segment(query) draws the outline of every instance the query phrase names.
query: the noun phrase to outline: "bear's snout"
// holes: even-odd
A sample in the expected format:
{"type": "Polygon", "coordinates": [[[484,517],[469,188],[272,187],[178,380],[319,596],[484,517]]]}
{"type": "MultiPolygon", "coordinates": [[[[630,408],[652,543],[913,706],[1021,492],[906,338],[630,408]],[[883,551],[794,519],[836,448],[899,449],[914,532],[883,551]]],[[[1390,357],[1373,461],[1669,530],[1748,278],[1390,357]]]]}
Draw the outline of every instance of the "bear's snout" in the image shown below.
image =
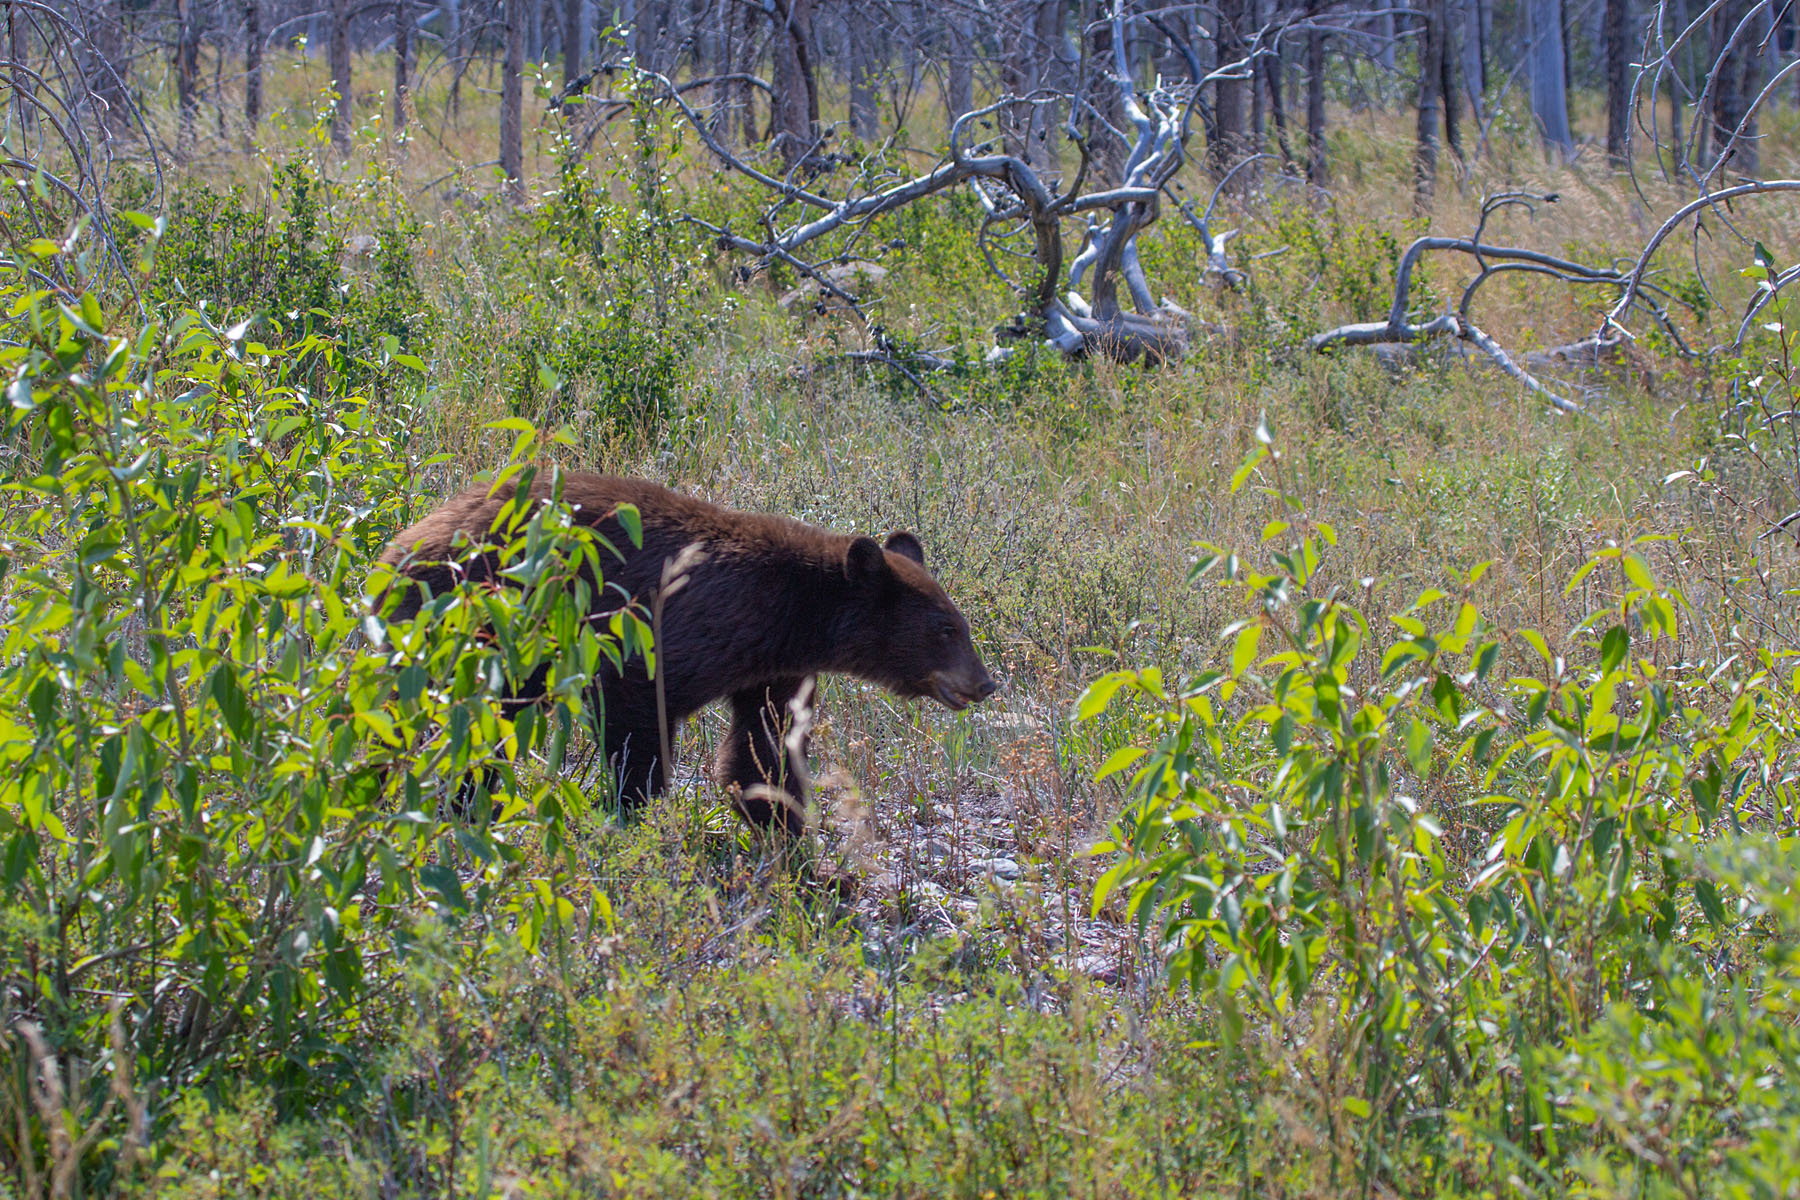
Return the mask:
{"type": "Polygon", "coordinates": [[[960,677],[944,672],[935,673],[931,680],[931,690],[940,703],[952,711],[960,711],[993,695],[997,690],[997,685],[983,667],[977,666],[975,678],[960,677]]]}

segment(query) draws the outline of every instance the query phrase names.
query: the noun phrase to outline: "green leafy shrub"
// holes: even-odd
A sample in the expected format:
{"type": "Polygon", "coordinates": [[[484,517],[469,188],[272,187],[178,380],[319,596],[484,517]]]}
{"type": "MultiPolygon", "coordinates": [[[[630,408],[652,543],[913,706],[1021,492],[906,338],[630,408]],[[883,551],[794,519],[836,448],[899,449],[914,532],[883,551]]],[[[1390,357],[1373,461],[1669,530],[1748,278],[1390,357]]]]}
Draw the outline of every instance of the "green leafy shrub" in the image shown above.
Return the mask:
{"type": "Polygon", "coordinates": [[[429,344],[435,318],[413,273],[412,256],[420,235],[416,224],[404,220],[358,235],[354,245],[328,219],[329,186],[296,160],[275,170],[272,200],[280,201],[281,214],[254,205],[241,187],[222,193],[196,183],[175,189],[155,254],[155,267],[145,296],[158,311],[172,313],[203,304],[221,324],[251,315],[265,317],[297,339],[314,330],[338,340],[353,357],[391,337],[412,354],[422,353],[429,344]]]}
{"type": "Polygon", "coordinates": [[[1695,1155],[1736,1155],[1745,1122],[1770,1130],[1800,1102],[1788,1014],[1792,963],[1775,888],[1706,866],[1709,845],[1728,834],[1742,854],[1788,862],[1794,849],[1794,738],[1800,727],[1800,679],[1791,656],[1764,652],[1702,672],[1674,653],[1684,598],[1655,579],[1638,545],[1602,549],[1570,582],[1610,583],[1613,598],[1574,630],[1560,652],[1540,632],[1490,627],[1475,599],[1485,567],[1397,612],[1369,615],[1353,605],[1330,560],[1335,534],[1282,489],[1279,456],[1264,441],[1233,482],[1272,471],[1267,570],[1208,546],[1193,578],[1219,568],[1248,613],[1225,629],[1226,665],[1177,682],[1153,669],[1117,672],[1095,682],[1080,702],[1084,719],[1135,700],[1140,740],[1112,754],[1100,772],[1128,779],[1128,807],[1102,851],[1116,857],[1096,887],[1096,906],[1120,895],[1127,912],[1168,946],[1170,976],[1214,997],[1228,1054],[1265,1040],[1299,1077],[1280,1084],[1305,1098],[1327,1178],[1388,1179],[1402,1157],[1419,1160],[1426,1175],[1527,1162],[1543,1179],[1566,1178],[1579,1156],[1596,1179],[1618,1163],[1675,1188],[1695,1155]],[[1694,1022],[1723,1007],[1737,1022],[1696,1040],[1694,1022]],[[1626,1051],[1633,1061],[1669,1063],[1642,1082],[1617,1067],[1626,1051]],[[1716,1069],[1754,1045],[1760,1068],[1716,1069]],[[1721,959],[1746,965],[1727,985],[1715,978],[1721,959]]]}
{"type": "MultiPolygon", "coordinates": [[[[367,1085],[368,1039],[395,1021],[396,982],[422,929],[440,927],[466,962],[503,951],[545,952],[608,911],[603,896],[576,892],[566,838],[586,802],[557,766],[580,726],[583,692],[604,662],[648,649],[648,628],[629,610],[596,624],[586,603],[610,556],[562,505],[509,506],[492,531],[510,587],[467,583],[429,600],[411,621],[361,597],[372,558],[422,500],[420,466],[406,450],[411,415],[393,378],[369,392],[308,389],[317,376],[342,382],[343,347],[315,333],[288,346],[258,343],[191,310],[164,325],[112,326],[91,296],[62,304],[16,266],[2,287],[11,328],[0,356],[10,380],[0,497],[0,872],[6,891],[0,959],[0,1159],[29,1181],[63,1169],[104,1182],[190,1087],[225,1097],[246,1086],[267,1088],[290,1113],[367,1085]],[[503,704],[526,679],[544,677],[549,698],[510,722],[503,704]],[[477,779],[470,822],[444,818],[466,778],[477,779]],[[38,1078],[56,1080],[54,1104],[33,1088],[38,1078]]],[[[507,476],[527,477],[542,442],[517,420],[507,476]]],[[[420,368],[394,359],[389,375],[420,368]]]]}

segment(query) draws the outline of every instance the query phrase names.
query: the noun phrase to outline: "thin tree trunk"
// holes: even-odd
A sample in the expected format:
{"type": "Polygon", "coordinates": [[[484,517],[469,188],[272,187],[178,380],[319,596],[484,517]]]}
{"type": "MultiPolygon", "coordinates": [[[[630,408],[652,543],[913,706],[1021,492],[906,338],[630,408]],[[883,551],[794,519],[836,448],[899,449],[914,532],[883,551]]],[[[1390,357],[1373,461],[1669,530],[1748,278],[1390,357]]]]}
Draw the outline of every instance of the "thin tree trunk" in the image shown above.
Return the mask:
{"type": "Polygon", "coordinates": [[[461,0],[444,0],[446,24],[445,54],[454,64],[447,100],[448,107],[453,116],[460,117],[460,85],[465,68],[461,52],[462,22],[461,0]]]}
{"type": "Polygon", "coordinates": [[[1629,13],[1629,0],[1605,0],[1604,16],[1605,66],[1607,98],[1607,153],[1615,166],[1627,166],[1630,112],[1630,68],[1632,48],[1628,41],[1629,13]]]}
{"type": "Polygon", "coordinates": [[[1415,160],[1415,205],[1422,211],[1430,208],[1434,194],[1438,160],[1438,127],[1442,113],[1444,38],[1444,0],[1425,0],[1418,16],[1420,25],[1419,48],[1420,68],[1415,160]]]}
{"type": "MultiPolygon", "coordinates": [[[[720,82],[712,86],[713,109],[710,119],[713,133],[727,143],[734,143],[739,125],[737,117],[740,104],[739,95],[748,86],[737,82],[720,82]]],[[[736,69],[738,14],[742,6],[733,4],[728,0],[721,0],[719,20],[721,27],[716,63],[718,75],[733,74],[736,69]]]]}
{"type": "Polygon", "coordinates": [[[214,75],[212,93],[212,99],[215,110],[215,126],[218,139],[223,143],[228,135],[223,72],[227,57],[222,53],[214,58],[214,75]]]}
{"type": "Polygon", "coordinates": [[[1461,16],[1460,61],[1465,95],[1468,100],[1473,120],[1479,125],[1485,114],[1485,93],[1487,85],[1485,58],[1485,42],[1481,10],[1485,0],[1461,0],[1461,16]]]}
{"type": "Polygon", "coordinates": [[[1480,86],[1484,95],[1492,88],[1493,82],[1489,67],[1489,49],[1494,43],[1493,27],[1494,17],[1494,0],[1473,0],[1477,11],[1477,22],[1480,32],[1481,59],[1480,86]]]}
{"type": "Polygon", "coordinates": [[[95,59],[93,63],[91,91],[101,105],[103,128],[109,131],[124,128],[126,110],[124,80],[127,68],[123,50],[123,34],[122,15],[117,0],[101,0],[96,6],[93,22],[95,59]]]}
{"type": "Polygon", "coordinates": [[[563,80],[565,89],[571,86],[580,75],[582,66],[584,32],[583,23],[584,0],[564,0],[563,25],[563,80]]]}
{"type": "Polygon", "coordinates": [[[1545,144],[1565,157],[1573,153],[1574,146],[1568,115],[1560,0],[1525,0],[1527,19],[1527,65],[1530,77],[1530,97],[1531,109],[1545,144]]]}
{"type": "Polygon", "coordinates": [[[36,128],[36,107],[30,98],[34,95],[29,68],[29,52],[26,42],[25,25],[15,4],[8,3],[6,7],[9,56],[13,65],[11,84],[13,91],[13,106],[20,131],[28,135],[36,128]]]}
{"type": "MultiPolygon", "coordinates": [[[[734,69],[747,72],[754,69],[760,10],[747,4],[734,4],[728,11],[735,15],[737,26],[733,52],[734,69]]],[[[757,140],[755,106],[756,90],[747,81],[739,81],[731,85],[733,100],[728,114],[737,124],[739,138],[746,144],[757,140]]],[[[774,119],[773,108],[771,108],[770,125],[772,134],[774,119]]]]}
{"type": "MultiPolygon", "coordinates": [[[[1245,128],[1245,80],[1220,78],[1215,81],[1215,106],[1217,138],[1208,148],[1210,166],[1217,175],[1228,171],[1243,153],[1245,128]]],[[[1245,53],[1244,29],[1250,10],[1245,0],[1221,0],[1216,38],[1219,70],[1242,59],[1245,53]]]]}
{"type": "Polygon", "coordinates": [[[194,0],[177,0],[177,44],[176,49],[177,91],[179,115],[179,142],[183,148],[191,148],[194,142],[198,100],[197,92],[198,58],[198,22],[194,9],[194,0]]]}
{"type": "Polygon", "coordinates": [[[245,51],[245,104],[246,140],[253,140],[260,121],[263,102],[262,58],[263,36],[261,25],[261,0],[244,0],[244,15],[246,32],[245,51]]]}
{"type": "MultiPolygon", "coordinates": [[[[1251,110],[1245,146],[1246,154],[1261,154],[1265,147],[1266,123],[1266,75],[1259,57],[1251,63],[1251,77],[1247,82],[1251,97],[1251,110]]],[[[1255,174],[1257,167],[1246,168],[1246,174],[1255,174]]]]}
{"type": "Polygon", "coordinates": [[[395,67],[393,123],[397,139],[403,139],[407,126],[411,101],[410,90],[412,47],[412,33],[414,18],[411,0],[395,0],[395,67]]]}
{"type": "Polygon", "coordinates": [[[648,70],[660,70],[659,55],[659,33],[660,19],[659,6],[655,0],[637,0],[633,20],[633,52],[638,64],[648,70]]]}
{"type": "Polygon", "coordinates": [[[1461,119],[1459,109],[1456,76],[1458,57],[1455,51],[1455,26],[1452,21],[1449,0],[1427,0],[1435,5],[1442,46],[1441,61],[1440,98],[1443,110],[1445,141],[1460,164],[1466,160],[1460,130],[1461,119]]]}
{"type": "Polygon", "coordinates": [[[1306,46],[1307,93],[1306,98],[1307,177],[1314,185],[1324,187],[1328,182],[1327,149],[1325,139],[1325,92],[1326,34],[1322,29],[1314,28],[1308,31],[1306,46]]]}
{"type": "Polygon", "coordinates": [[[871,12],[866,6],[853,4],[846,13],[850,74],[849,112],[851,131],[857,138],[866,143],[874,140],[879,129],[875,90],[876,67],[875,34],[871,12]]]}
{"type": "Polygon", "coordinates": [[[1270,111],[1284,165],[1292,167],[1296,162],[1290,139],[1287,113],[1282,91],[1282,74],[1285,68],[1279,53],[1272,53],[1262,58],[1269,97],[1270,111]]]}
{"type": "MultiPolygon", "coordinates": [[[[1680,164],[1685,157],[1683,119],[1683,83],[1678,56],[1670,65],[1668,93],[1671,115],[1669,130],[1669,152],[1674,166],[1680,164]]],[[[1685,0],[1670,0],[1669,15],[1658,13],[1658,20],[1668,22],[1663,28],[1666,34],[1671,24],[1675,30],[1684,29],[1688,19],[1685,0]]]]}
{"type": "Polygon", "coordinates": [[[775,107],[771,135],[777,142],[784,164],[790,169],[811,151],[817,138],[819,109],[816,85],[810,54],[812,0],[772,0],[774,7],[775,35],[773,39],[775,107]]]}
{"type": "Polygon", "coordinates": [[[522,133],[522,79],[524,64],[525,15],[520,9],[532,0],[504,0],[504,60],[500,122],[500,165],[506,180],[505,193],[508,200],[516,204],[524,201],[522,133]]]}
{"type": "MultiPolygon", "coordinates": [[[[1000,86],[1003,92],[1012,97],[1022,97],[1034,91],[1039,61],[1035,39],[1035,0],[1010,0],[1009,4],[1000,10],[998,20],[1001,47],[998,65],[1000,86]]],[[[1007,153],[1022,158],[1029,158],[1031,111],[1029,105],[1021,103],[1011,106],[1000,114],[1007,153]]],[[[1102,21],[1095,24],[1095,45],[1099,46],[1102,38],[1110,45],[1110,25],[1102,21]]],[[[1108,153],[1105,136],[1096,130],[1094,145],[1104,160],[1108,153]]],[[[1104,109],[1105,99],[1114,92],[1103,83],[1094,99],[1104,109]]],[[[1102,71],[1110,75],[1110,52],[1109,48],[1104,54],[1102,71]]]]}
{"type": "Polygon", "coordinates": [[[1558,0],[1558,22],[1561,35],[1563,87],[1565,95],[1573,90],[1572,48],[1571,25],[1568,0],[1558,0]]]}
{"type": "Polygon", "coordinates": [[[353,123],[353,106],[350,49],[348,36],[351,10],[350,0],[332,0],[329,56],[332,81],[336,97],[331,136],[334,148],[341,154],[349,153],[353,123]]]}
{"type": "MultiPolygon", "coordinates": [[[[1263,61],[1260,55],[1252,60],[1248,86],[1251,98],[1251,111],[1246,152],[1252,154],[1263,153],[1266,143],[1267,108],[1266,75],[1263,61]]],[[[1259,27],[1262,21],[1262,0],[1249,0],[1245,33],[1259,27]]],[[[1247,169],[1246,175],[1255,175],[1258,171],[1253,167],[1247,169]]]]}
{"type": "MultiPolygon", "coordinates": [[[[1730,151],[1717,167],[1735,174],[1754,175],[1757,169],[1758,156],[1756,121],[1751,119],[1733,145],[1732,140],[1745,120],[1750,104],[1758,89],[1756,44],[1762,31],[1751,27],[1718,60],[1713,88],[1713,141],[1719,152],[1730,151]]],[[[1724,9],[1713,17],[1714,48],[1723,48],[1742,18],[1742,13],[1724,9]]]]}
{"type": "Polygon", "coordinates": [[[974,26],[966,14],[952,17],[949,24],[951,45],[949,55],[947,88],[948,120],[952,126],[957,117],[974,109],[973,89],[974,26]]]}
{"type": "MultiPolygon", "coordinates": [[[[1035,20],[1035,34],[1041,58],[1037,71],[1038,87],[1067,92],[1070,83],[1065,77],[1065,60],[1064,7],[1060,0],[1037,0],[1035,20]]],[[[1061,158],[1063,121],[1060,102],[1052,100],[1033,106],[1030,162],[1041,171],[1056,172],[1061,158]]]]}

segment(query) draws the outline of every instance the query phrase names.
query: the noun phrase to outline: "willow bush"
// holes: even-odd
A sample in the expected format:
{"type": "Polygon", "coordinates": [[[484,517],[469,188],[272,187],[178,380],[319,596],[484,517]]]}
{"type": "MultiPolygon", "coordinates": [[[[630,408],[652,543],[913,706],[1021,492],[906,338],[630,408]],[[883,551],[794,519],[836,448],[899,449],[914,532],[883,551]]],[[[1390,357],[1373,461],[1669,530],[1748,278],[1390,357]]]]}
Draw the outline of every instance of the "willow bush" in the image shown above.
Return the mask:
{"type": "Polygon", "coordinates": [[[1127,781],[1127,808],[1100,852],[1114,856],[1095,893],[1096,908],[1117,902],[1168,949],[1170,975],[1217,1005],[1223,1048],[1284,1076],[1270,1083],[1305,1098],[1339,1180],[1391,1181],[1403,1156],[1446,1184],[1450,1168],[1480,1161],[1550,1190],[1577,1181],[1653,1194],[1691,1194],[1696,1180],[1766,1196],[1798,1145],[1800,1042],[1793,1034],[1796,731],[1800,729],[1800,660],[1766,646],[1709,666],[1687,660],[1681,635],[1687,599],[1654,576],[1646,543],[1606,547],[1568,585],[1597,585],[1610,599],[1564,638],[1490,624],[1476,600],[1484,565],[1392,613],[1366,612],[1355,603],[1367,584],[1333,572],[1334,533],[1281,487],[1280,457],[1266,426],[1233,488],[1260,478],[1279,514],[1264,528],[1262,564],[1205,546],[1192,576],[1238,592],[1246,616],[1224,629],[1223,666],[1177,682],[1154,669],[1109,673],[1086,690],[1078,715],[1123,714],[1140,733],[1100,769],[1127,781]]]}
{"type": "MultiPolygon", "coordinates": [[[[296,1112],[363,1085],[369,1048],[400,1015],[408,950],[423,933],[471,964],[490,952],[554,954],[610,910],[604,896],[577,885],[566,834],[586,802],[559,762],[580,728],[583,691],[603,662],[649,649],[649,628],[631,611],[595,623],[586,603],[611,554],[559,504],[507,508],[492,531],[506,585],[462,584],[400,621],[370,565],[390,536],[422,510],[423,470],[401,379],[425,371],[391,339],[357,362],[316,332],[285,342],[277,324],[218,327],[196,310],[163,323],[109,318],[92,296],[69,298],[38,288],[28,257],[57,250],[29,246],[4,281],[6,401],[0,517],[0,869],[6,889],[0,953],[0,1157],[34,1195],[40,1181],[105,1180],[160,1128],[174,1099],[196,1087],[215,1097],[255,1084],[296,1112]],[[503,719],[503,701],[542,668],[550,697],[514,723],[503,719]]],[[[514,444],[500,478],[527,478],[544,440],[523,420],[498,427],[514,444]]]]}

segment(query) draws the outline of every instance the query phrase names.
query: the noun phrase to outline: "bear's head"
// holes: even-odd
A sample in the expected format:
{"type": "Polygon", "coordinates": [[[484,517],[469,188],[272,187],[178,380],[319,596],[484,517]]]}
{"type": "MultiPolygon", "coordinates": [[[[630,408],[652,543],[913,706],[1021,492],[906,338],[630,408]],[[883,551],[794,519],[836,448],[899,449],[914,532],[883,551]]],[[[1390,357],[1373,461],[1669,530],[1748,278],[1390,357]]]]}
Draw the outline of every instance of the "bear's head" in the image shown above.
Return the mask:
{"type": "Polygon", "coordinates": [[[903,696],[934,698],[954,712],[992,695],[997,688],[972,643],[967,621],[925,566],[920,540],[909,532],[895,532],[882,544],[867,536],[853,538],[846,551],[845,574],[852,587],[854,616],[844,630],[846,660],[851,672],[903,696]]]}

